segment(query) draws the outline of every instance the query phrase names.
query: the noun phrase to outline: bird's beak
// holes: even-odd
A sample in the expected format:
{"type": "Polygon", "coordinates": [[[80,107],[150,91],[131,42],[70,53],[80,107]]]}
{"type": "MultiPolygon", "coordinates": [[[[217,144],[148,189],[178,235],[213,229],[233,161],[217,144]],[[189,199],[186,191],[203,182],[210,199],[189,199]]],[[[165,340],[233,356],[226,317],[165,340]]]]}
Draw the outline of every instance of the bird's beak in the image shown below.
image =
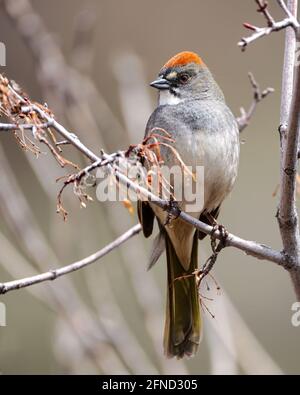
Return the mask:
{"type": "Polygon", "coordinates": [[[164,78],[161,77],[156,80],[150,83],[150,86],[160,90],[169,89],[170,87],[170,82],[164,78]]]}

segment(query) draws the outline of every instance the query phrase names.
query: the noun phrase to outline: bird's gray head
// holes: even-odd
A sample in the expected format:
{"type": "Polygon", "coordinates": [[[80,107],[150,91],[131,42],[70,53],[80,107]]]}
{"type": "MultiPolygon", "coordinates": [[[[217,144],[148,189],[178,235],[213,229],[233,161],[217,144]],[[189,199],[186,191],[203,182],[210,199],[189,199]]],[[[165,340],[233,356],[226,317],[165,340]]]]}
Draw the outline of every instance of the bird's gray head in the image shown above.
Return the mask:
{"type": "Polygon", "coordinates": [[[159,105],[174,105],[186,100],[208,99],[211,98],[223,100],[223,95],[220,89],[216,83],[207,67],[199,56],[192,52],[181,52],[170,59],[162,68],[159,74],[159,78],[150,84],[153,87],[159,89],[159,105]]]}

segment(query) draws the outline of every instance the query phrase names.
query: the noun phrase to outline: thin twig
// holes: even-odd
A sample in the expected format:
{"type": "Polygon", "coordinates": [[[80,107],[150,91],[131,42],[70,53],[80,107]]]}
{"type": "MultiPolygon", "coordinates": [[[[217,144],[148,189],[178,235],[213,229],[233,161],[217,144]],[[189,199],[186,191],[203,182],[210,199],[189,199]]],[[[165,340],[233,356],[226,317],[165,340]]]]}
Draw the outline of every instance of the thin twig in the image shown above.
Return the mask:
{"type": "MultiPolygon", "coordinates": [[[[0,179],[0,197],[2,209],[2,213],[10,230],[14,236],[19,242],[21,249],[29,259],[26,270],[23,268],[24,264],[24,259],[23,255],[14,255],[13,259],[9,259],[9,254],[2,254],[2,263],[8,273],[14,278],[20,275],[26,277],[33,274],[47,271],[49,267],[47,262],[52,262],[53,267],[59,267],[59,260],[46,239],[43,231],[40,226],[35,220],[35,216],[20,187],[10,166],[4,151],[0,145],[0,167],[2,171],[0,179]]],[[[65,321],[70,331],[76,335],[77,344],[83,356],[96,366],[101,372],[104,363],[103,359],[99,357],[99,348],[102,348],[103,340],[103,333],[101,327],[86,304],[81,297],[69,276],[65,276],[61,280],[55,287],[49,286],[42,287],[37,290],[31,287],[27,288],[31,292],[36,295],[38,293],[46,296],[52,307],[65,321]],[[100,347],[95,349],[95,343],[100,347]]],[[[107,349],[108,354],[117,352],[117,350],[107,349]]],[[[2,249],[7,250],[1,241],[2,249]]]]}
{"type": "MultiPolygon", "coordinates": [[[[298,147],[300,128],[300,121],[299,117],[300,111],[300,69],[294,51],[296,42],[300,40],[300,27],[292,34],[287,33],[286,46],[285,53],[288,57],[289,62],[284,62],[283,77],[283,85],[281,119],[281,124],[284,128],[280,128],[281,132],[281,166],[280,189],[280,198],[277,216],[279,226],[284,250],[289,255],[294,257],[295,263],[298,270],[290,274],[291,275],[298,300],[300,300],[300,244],[299,223],[296,205],[296,184],[298,153],[298,147]],[[291,74],[292,64],[294,67],[294,76],[291,74]],[[287,105],[284,100],[289,100],[287,105]],[[292,86],[292,79],[295,81],[292,86]]],[[[297,0],[289,0],[288,4],[290,12],[294,12],[294,19],[297,14],[297,0]]]]}
{"type": "Polygon", "coordinates": [[[286,4],[284,0],[277,0],[277,1],[279,5],[293,23],[293,24],[296,28],[299,27],[299,23],[297,19],[297,0],[296,1],[294,0],[292,2],[289,0],[288,1],[288,7],[286,4]]]}
{"type": "MultiPolygon", "coordinates": [[[[34,130],[36,127],[36,125],[32,124],[22,124],[16,125],[18,124],[4,123],[0,123],[0,131],[3,132],[7,131],[8,132],[18,130],[27,130],[34,131],[34,130]]],[[[52,120],[51,122],[47,122],[40,125],[41,128],[44,129],[50,127],[52,124],[52,120]]],[[[59,143],[62,144],[63,142],[59,143]]]]}
{"type": "MultiPolygon", "coordinates": [[[[117,168],[111,160],[112,156],[101,151],[101,158],[84,145],[77,136],[70,132],[62,125],[55,120],[49,110],[37,104],[31,103],[27,97],[26,101],[6,80],[6,86],[15,97],[14,101],[19,104],[21,113],[39,123],[50,123],[52,129],[62,136],[67,141],[68,141],[93,162],[91,168],[98,166],[102,159],[107,160],[107,168],[112,174],[116,178],[117,182],[123,185],[130,190],[135,192],[139,196],[147,199],[167,211],[176,218],[179,217],[184,221],[192,225],[203,232],[210,235],[214,228],[206,224],[179,210],[177,205],[170,206],[170,202],[159,198],[154,194],[131,180],[117,168]]],[[[225,246],[233,246],[244,251],[248,254],[260,259],[265,259],[274,262],[290,271],[295,270],[295,264],[293,257],[284,252],[277,251],[258,243],[241,239],[239,237],[229,234],[225,246]]],[[[260,100],[261,96],[257,84],[252,77],[251,82],[254,88],[256,100],[260,100]]],[[[220,232],[217,232],[213,234],[219,241],[222,237],[220,232]]]]}
{"type": "Polygon", "coordinates": [[[263,14],[267,20],[268,26],[272,27],[275,22],[274,18],[272,16],[268,10],[268,4],[266,0],[255,0],[258,6],[258,10],[257,11],[263,14]]]}
{"type": "Polygon", "coordinates": [[[254,114],[258,104],[259,103],[271,93],[273,93],[274,89],[270,87],[266,88],[265,90],[261,91],[259,86],[252,73],[250,71],[248,74],[250,82],[252,87],[253,93],[253,100],[247,112],[243,107],[240,109],[241,115],[237,119],[239,130],[241,132],[248,126],[250,121],[254,114]]]}
{"type": "Polygon", "coordinates": [[[19,289],[24,288],[29,286],[47,281],[51,281],[65,275],[81,269],[91,264],[106,255],[113,250],[117,248],[125,242],[137,234],[141,231],[141,225],[137,224],[127,231],[122,235],[112,242],[100,250],[93,254],[79,261],[75,262],[71,264],[58,269],[51,270],[41,274],[30,277],[25,278],[4,283],[0,283],[0,294],[4,294],[10,291],[19,289]]]}
{"type": "Polygon", "coordinates": [[[269,12],[267,8],[268,5],[266,1],[259,0],[255,0],[259,7],[257,11],[263,14],[267,22],[267,27],[258,27],[253,25],[249,23],[244,23],[244,27],[254,32],[249,37],[244,37],[238,42],[238,46],[244,51],[248,45],[258,39],[268,35],[275,32],[285,29],[289,26],[296,30],[298,29],[299,23],[295,17],[290,13],[283,0],[277,0],[277,2],[282,9],[285,13],[287,17],[280,21],[276,22],[269,12]]]}
{"type": "MultiPolygon", "coordinates": [[[[110,163],[111,156],[103,152],[100,157],[108,160],[107,168],[121,184],[138,195],[149,200],[166,211],[170,211],[175,218],[179,217],[184,221],[192,225],[206,234],[210,234],[214,228],[179,210],[176,205],[172,206],[171,211],[169,201],[160,199],[154,194],[131,180],[117,169],[114,165],[110,163]]],[[[288,270],[293,270],[295,267],[293,260],[288,254],[277,251],[256,242],[244,240],[236,236],[229,234],[226,242],[226,246],[233,246],[244,251],[248,254],[260,259],[265,259],[274,262],[288,270]]],[[[38,114],[41,120],[48,122],[52,122],[52,128],[68,141],[87,157],[94,162],[98,163],[102,159],[83,144],[76,135],[70,132],[53,118],[49,111],[45,111],[39,106],[35,104],[31,104],[21,107],[23,114],[34,112],[38,114]]],[[[222,236],[218,231],[213,235],[220,240],[222,236]]]]}

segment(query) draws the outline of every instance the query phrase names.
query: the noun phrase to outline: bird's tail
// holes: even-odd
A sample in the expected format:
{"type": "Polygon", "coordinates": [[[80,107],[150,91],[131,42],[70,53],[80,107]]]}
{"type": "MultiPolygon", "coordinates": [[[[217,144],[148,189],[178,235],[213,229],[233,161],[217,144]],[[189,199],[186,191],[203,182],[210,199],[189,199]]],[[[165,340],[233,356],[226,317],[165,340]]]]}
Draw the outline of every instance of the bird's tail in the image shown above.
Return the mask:
{"type": "Polygon", "coordinates": [[[197,351],[201,337],[201,321],[199,299],[195,275],[192,274],[197,268],[197,253],[198,237],[197,232],[195,232],[192,251],[191,262],[188,271],[185,271],[177,256],[174,248],[169,237],[166,234],[166,248],[167,260],[168,282],[167,309],[164,336],[164,348],[166,356],[181,358],[185,356],[193,356],[197,351]]]}

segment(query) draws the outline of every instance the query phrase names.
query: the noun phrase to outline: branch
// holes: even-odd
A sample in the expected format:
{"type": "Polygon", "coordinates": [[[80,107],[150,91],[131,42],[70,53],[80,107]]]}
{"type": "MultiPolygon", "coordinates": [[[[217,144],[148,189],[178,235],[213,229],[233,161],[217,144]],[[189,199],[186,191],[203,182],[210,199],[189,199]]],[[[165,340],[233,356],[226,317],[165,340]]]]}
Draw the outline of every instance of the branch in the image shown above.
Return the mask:
{"type": "MultiPolygon", "coordinates": [[[[242,106],[240,110],[241,114],[240,117],[237,117],[237,120],[240,132],[241,132],[248,126],[250,121],[253,116],[257,106],[260,102],[270,94],[274,92],[274,89],[270,87],[267,88],[261,92],[260,88],[253,75],[250,71],[248,74],[249,78],[253,91],[253,101],[247,112],[245,110],[242,106]]],[[[34,131],[37,125],[33,124],[14,124],[0,123],[0,131],[5,132],[15,131],[20,129],[34,131]]],[[[44,129],[53,126],[53,118],[47,122],[40,125],[41,128],[44,129]]],[[[70,143],[67,140],[56,143],[56,146],[65,145],[70,143]]]]}
{"type": "MultiPolygon", "coordinates": [[[[25,130],[29,130],[34,131],[34,130],[36,127],[36,125],[32,124],[19,124],[21,125],[14,124],[0,123],[0,131],[7,132],[15,131],[18,130],[22,129],[25,130]]],[[[41,125],[42,129],[50,127],[52,124],[52,120],[51,122],[47,122],[41,125]]],[[[63,142],[59,143],[62,144],[62,143],[63,142]]]]}
{"type": "Polygon", "coordinates": [[[245,110],[243,107],[240,109],[241,115],[237,119],[237,121],[240,133],[248,126],[251,119],[255,112],[256,108],[258,104],[259,103],[270,94],[274,92],[274,89],[270,87],[267,88],[261,92],[260,88],[253,75],[250,71],[248,74],[249,78],[253,91],[253,100],[247,112],[245,110]]]}
{"type": "MultiPolygon", "coordinates": [[[[70,130],[75,130],[80,135],[85,135],[87,145],[93,147],[104,147],[107,143],[112,142],[114,133],[124,135],[124,131],[119,122],[112,113],[105,100],[98,91],[89,76],[78,73],[76,69],[70,68],[55,41],[51,39],[51,34],[45,31],[43,22],[27,0],[16,1],[19,6],[9,7],[10,1],[5,1],[6,9],[12,19],[13,25],[18,31],[31,51],[36,61],[42,87],[47,98],[46,102],[51,102],[55,109],[56,117],[65,116],[70,122],[70,130]],[[65,98],[71,98],[72,106],[65,102],[65,98]],[[34,20],[41,21],[33,26],[29,21],[34,20]],[[54,74],[48,64],[54,65],[56,71],[54,74]],[[106,141],[101,140],[100,128],[106,141]],[[50,44],[45,47],[45,42],[50,44]],[[90,133],[85,133],[86,129],[90,133]]],[[[164,312],[162,307],[160,290],[155,281],[153,273],[148,273],[146,286],[141,286],[144,276],[144,267],[134,265],[135,258],[143,259],[141,239],[133,252],[131,249],[121,249],[120,254],[130,284],[146,323],[146,331],[155,350],[157,359],[165,373],[176,372],[183,375],[186,371],[182,363],[177,361],[171,362],[164,359],[161,354],[161,345],[159,339],[161,329],[160,325],[164,312]]],[[[116,238],[120,232],[119,223],[127,223],[126,228],[130,228],[132,220],[124,210],[116,210],[114,205],[108,205],[107,210],[107,232],[113,233],[112,240],[116,238]]],[[[56,192],[52,191],[49,184],[54,178],[55,165],[46,173],[42,172],[38,161],[29,160],[42,183],[49,198],[56,192]]],[[[92,287],[88,289],[92,295],[95,291],[92,287]]]]}
{"type": "MultiPolygon", "coordinates": [[[[284,249],[285,252],[294,257],[298,271],[292,274],[292,279],[298,300],[300,300],[300,244],[299,223],[296,205],[296,181],[297,171],[298,149],[300,126],[300,69],[295,56],[295,52],[296,42],[300,40],[300,29],[299,26],[295,32],[287,32],[285,54],[287,58],[284,63],[283,76],[283,87],[281,109],[281,125],[280,129],[281,135],[281,168],[280,191],[280,199],[277,217],[284,249]]],[[[296,17],[297,13],[297,0],[289,0],[288,4],[291,11],[296,17]]]]}
{"type": "MultiPolygon", "coordinates": [[[[122,235],[112,242],[97,252],[81,260],[60,268],[51,270],[41,274],[25,278],[4,283],[0,283],[0,295],[10,291],[17,290],[47,281],[53,281],[60,277],[84,268],[95,262],[123,244],[136,235],[139,234],[142,229],[141,224],[137,224],[122,235]]],[[[234,235],[229,233],[225,242],[225,246],[231,246],[241,250],[254,257],[267,260],[274,262],[288,270],[294,270],[294,262],[286,255],[261,244],[255,242],[242,239],[234,235]]],[[[191,224],[203,232],[209,234],[213,231],[213,227],[195,219],[184,212],[180,212],[179,216],[186,222],[191,224]]],[[[223,237],[219,231],[214,231],[214,236],[217,240],[223,237]]]]}
{"type": "MultiPolygon", "coordinates": [[[[115,176],[119,182],[131,190],[157,205],[165,210],[169,211],[175,217],[179,217],[186,222],[194,226],[198,229],[207,234],[209,234],[213,231],[213,227],[206,224],[185,213],[180,211],[178,207],[174,206],[170,207],[170,202],[161,199],[146,189],[135,183],[126,176],[114,168],[110,161],[110,155],[103,153],[102,158],[108,161],[107,166],[115,176]]],[[[248,254],[260,259],[264,259],[275,262],[289,270],[293,269],[294,264],[287,255],[255,242],[244,240],[231,234],[230,233],[226,241],[226,246],[233,246],[244,251],[248,254]]],[[[84,146],[79,139],[69,132],[61,125],[56,121],[53,120],[53,128],[88,157],[93,160],[98,164],[101,159],[94,154],[94,153],[84,146]]],[[[49,115],[44,113],[39,107],[34,107],[35,110],[49,122],[51,119],[49,115]]],[[[215,232],[213,236],[220,240],[223,238],[220,232],[215,232]]]]}
{"type": "MultiPolygon", "coordinates": [[[[176,218],[179,217],[184,221],[192,225],[201,231],[207,234],[212,234],[217,239],[221,240],[224,237],[217,231],[216,233],[212,226],[208,225],[181,211],[177,205],[172,204],[167,200],[163,200],[145,188],[135,183],[119,170],[119,169],[114,163],[114,159],[116,158],[116,154],[109,155],[103,152],[101,153],[101,157],[95,154],[81,142],[77,136],[69,132],[66,128],[56,121],[48,110],[39,105],[30,102],[29,99],[24,100],[21,96],[10,87],[11,92],[13,92],[24,105],[19,105],[21,114],[26,115],[28,119],[34,119],[39,125],[46,122],[51,124],[51,128],[61,135],[62,137],[75,147],[93,162],[88,168],[92,169],[99,166],[102,161],[106,161],[106,167],[116,179],[118,183],[135,192],[139,197],[147,200],[167,211],[176,218]]],[[[285,253],[274,250],[262,244],[242,239],[229,233],[224,246],[231,246],[239,249],[254,257],[274,262],[290,271],[295,270],[295,263],[292,257],[285,253]]]]}
{"type": "MultiPolygon", "coordinates": [[[[174,217],[179,217],[203,232],[209,234],[213,231],[213,227],[208,225],[181,211],[176,206],[170,207],[170,202],[161,199],[146,189],[135,183],[123,174],[114,168],[110,161],[110,155],[103,153],[102,158],[108,161],[107,166],[115,176],[120,183],[136,193],[141,195],[148,200],[160,207],[171,212],[174,217]]],[[[294,263],[288,256],[256,242],[244,240],[229,233],[226,243],[226,246],[233,246],[259,259],[264,259],[275,262],[289,270],[294,269],[294,263]]],[[[98,164],[101,159],[94,154],[80,142],[78,138],[71,134],[61,125],[58,122],[54,121],[53,126],[63,137],[76,147],[88,157],[94,160],[98,164]]],[[[215,232],[213,236],[220,240],[223,238],[220,232],[215,232]]],[[[49,121],[52,119],[45,113],[45,120],[49,121]]],[[[34,108],[42,115],[43,115],[41,108],[34,108]]]]}
{"type": "Polygon", "coordinates": [[[297,20],[290,12],[286,6],[283,0],[277,0],[278,5],[282,8],[287,17],[280,21],[276,22],[269,12],[267,8],[269,4],[264,0],[255,0],[258,6],[258,10],[257,11],[263,14],[267,22],[267,27],[258,27],[253,25],[249,23],[244,23],[244,27],[254,32],[253,34],[247,37],[244,37],[239,41],[238,46],[244,51],[248,45],[256,40],[275,32],[291,27],[297,30],[299,26],[299,22],[297,20]]]}
{"type": "Polygon", "coordinates": [[[29,286],[47,281],[51,281],[55,280],[60,277],[65,275],[76,271],[82,269],[103,257],[127,241],[131,238],[139,233],[142,229],[140,224],[137,224],[127,231],[122,235],[102,249],[91,255],[81,260],[60,268],[58,269],[51,270],[41,274],[25,278],[4,283],[0,283],[0,294],[4,294],[10,291],[19,289],[24,288],[29,286]]]}

